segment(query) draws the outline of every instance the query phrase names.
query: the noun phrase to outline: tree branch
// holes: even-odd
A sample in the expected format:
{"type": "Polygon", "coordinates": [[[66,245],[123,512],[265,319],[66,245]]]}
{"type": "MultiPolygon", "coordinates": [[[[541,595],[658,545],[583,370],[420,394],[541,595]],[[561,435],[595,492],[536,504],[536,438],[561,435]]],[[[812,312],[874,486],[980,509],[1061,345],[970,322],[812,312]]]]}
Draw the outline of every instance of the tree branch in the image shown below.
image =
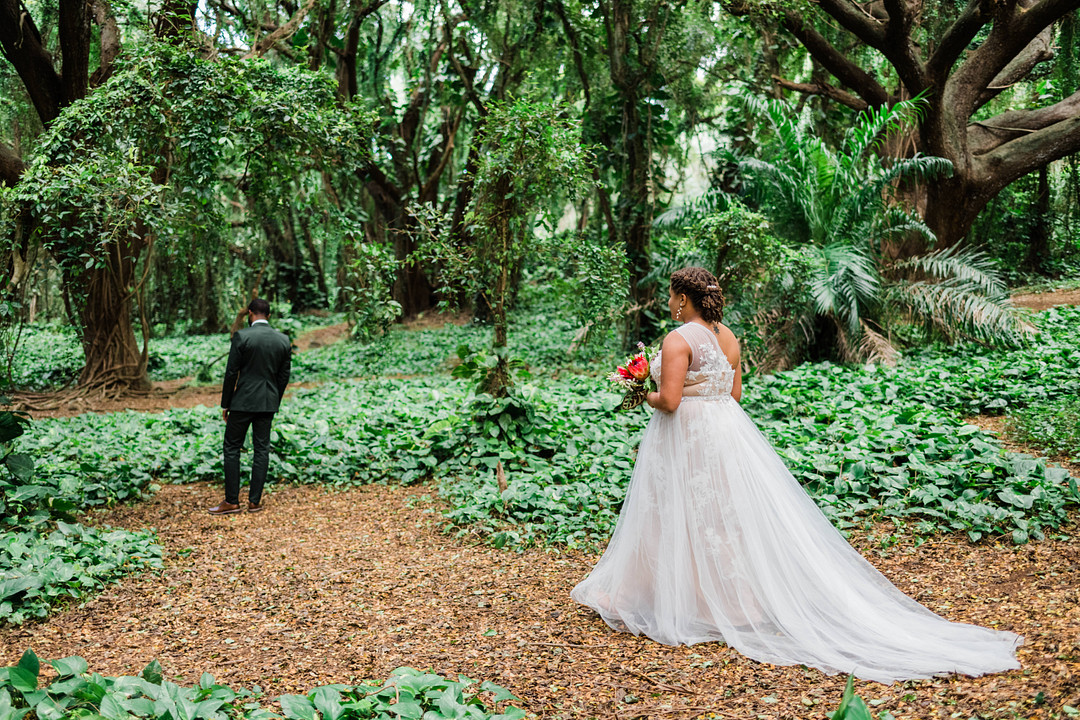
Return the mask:
{"type": "Polygon", "coordinates": [[[968,147],[972,155],[984,155],[1009,142],[1026,135],[1039,131],[1080,114],[1080,90],[1072,95],[1053,105],[1033,110],[1024,110],[1008,111],[981,122],[972,123],[967,127],[968,147]]]}
{"type": "Polygon", "coordinates": [[[859,111],[866,110],[869,106],[867,102],[845,91],[822,82],[804,83],[793,82],[777,75],[771,75],[772,79],[782,88],[804,94],[828,97],[846,106],[859,111]]]}
{"type": "Polygon", "coordinates": [[[1054,161],[1080,151],[1080,113],[1032,133],[1028,133],[1009,141],[986,153],[973,158],[974,177],[987,179],[983,182],[990,186],[984,189],[994,194],[1015,180],[1054,161]]]}
{"type": "Polygon", "coordinates": [[[993,80],[1044,31],[1063,16],[1080,7],[1080,0],[1020,0],[1015,7],[1003,9],[995,16],[992,28],[986,40],[966,58],[949,79],[950,95],[969,115],[974,111],[985,89],[993,84],[993,80]]]}
{"type": "Polygon", "coordinates": [[[886,33],[881,23],[868,16],[850,0],[819,0],[819,6],[829,15],[866,44],[884,53],[884,49],[886,41],[886,33]]]}
{"type": "Polygon", "coordinates": [[[589,78],[584,66],[578,33],[571,23],[563,0],[556,0],[555,5],[556,12],[559,16],[573,52],[575,65],[581,82],[585,100],[585,108],[588,109],[591,104],[591,91],[589,78]]]}
{"type": "Polygon", "coordinates": [[[292,36],[299,28],[301,22],[319,0],[308,0],[305,4],[283,25],[257,43],[242,59],[249,59],[255,57],[260,57],[267,52],[278,43],[292,36]]]}
{"type": "Polygon", "coordinates": [[[118,27],[115,17],[107,0],[94,0],[92,9],[94,21],[100,28],[100,57],[99,66],[90,79],[90,85],[96,86],[107,80],[112,73],[114,61],[120,52],[120,40],[118,27]]]}
{"type": "Polygon", "coordinates": [[[783,26],[796,37],[810,53],[812,57],[843,84],[855,92],[870,106],[878,107],[887,105],[890,100],[889,94],[877,80],[830,44],[828,40],[806,23],[800,15],[790,12],[785,15],[783,26]]]}
{"type": "Polygon", "coordinates": [[[991,17],[989,10],[990,4],[987,0],[969,0],[968,4],[958,17],[943,34],[937,47],[927,63],[927,75],[940,83],[944,80],[961,54],[991,17]]]}
{"type": "Polygon", "coordinates": [[[366,184],[368,190],[378,197],[383,199],[384,204],[392,204],[399,207],[402,203],[402,192],[373,161],[368,161],[362,173],[367,175],[369,180],[366,184]]]}
{"type": "Polygon", "coordinates": [[[46,125],[57,116],[63,104],[61,80],[54,67],[52,57],[44,46],[40,33],[29,12],[20,0],[0,0],[0,47],[5,58],[12,64],[19,76],[41,121],[46,125]]]}
{"type": "Polygon", "coordinates": [[[923,91],[928,85],[924,65],[919,51],[912,41],[912,27],[915,19],[908,0],[883,0],[889,18],[885,28],[885,40],[883,53],[891,61],[908,90],[914,95],[923,91]]]}
{"type": "MultiPolygon", "coordinates": [[[[446,52],[456,72],[464,84],[467,96],[476,108],[481,117],[486,117],[488,111],[482,100],[476,92],[472,78],[456,57],[452,48],[448,46],[446,52]]],[[[446,31],[449,37],[452,33],[452,29],[448,26],[446,31]]],[[[472,74],[475,75],[475,69],[472,74]]]]}
{"type": "Polygon", "coordinates": [[[1028,75],[1035,66],[1041,62],[1052,59],[1054,55],[1052,46],[1053,36],[1053,25],[1046,28],[1013,59],[990,83],[976,101],[976,109],[983,106],[995,97],[1003,90],[1018,82],[1028,75]]]}
{"type": "Polygon", "coordinates": [[[58,34],[62,56],[61,85],[65,105],[86,96],[89,79],[90,21],[89,4],[84,0],[59,0],[58,34]]]}

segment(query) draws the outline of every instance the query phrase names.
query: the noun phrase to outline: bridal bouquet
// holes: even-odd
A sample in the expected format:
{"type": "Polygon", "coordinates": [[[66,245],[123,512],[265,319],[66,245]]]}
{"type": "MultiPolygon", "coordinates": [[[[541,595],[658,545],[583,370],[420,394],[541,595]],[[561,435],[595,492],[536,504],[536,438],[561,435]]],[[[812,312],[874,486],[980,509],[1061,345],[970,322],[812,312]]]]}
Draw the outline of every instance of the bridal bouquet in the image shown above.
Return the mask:
{"type": "Polygon", "coordinates": [[[619,366],[615,371],[609,374],[607,379],[619,388],[626,391],[625,397],[620,405],[620,409],[625,410],[633,409],[644,403],[651,386],[649,356],[653,352],[640,341],[638,345],[639,351],[628,359],[623,366],[619,366]]]}

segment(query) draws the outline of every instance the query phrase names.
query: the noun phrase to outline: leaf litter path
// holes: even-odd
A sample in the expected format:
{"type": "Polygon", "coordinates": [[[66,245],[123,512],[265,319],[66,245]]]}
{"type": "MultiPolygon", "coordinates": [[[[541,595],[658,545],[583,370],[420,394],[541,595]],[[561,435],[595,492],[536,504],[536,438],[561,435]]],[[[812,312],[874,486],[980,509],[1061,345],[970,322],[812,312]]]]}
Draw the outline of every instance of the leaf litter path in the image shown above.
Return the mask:
{"type": "MultiPolygon", "coordinates": [[[[542,718],[820,718],[837,706],[844,679],[805,669],[757,664],[718,643],[673,648],[609,630],[596,616],[569,600],[568,591],[591,568],[595,555],[537,550],[516,553],[465,544],[440,532],[436,503],[419,489],[379,485],[333,492],[310,486],[274,487],[265,513],[212,517],[203,508],[219,498],[220,488],[195,484],[166,487],[149,500],[101,514],[100,521],[126,528],[156,527],[165,552],[165,571],[126,579],[85,605],[57,613],[45,622],[0,630],[0,661],[11,665],[27,646],[43,657],[83,656],[101,674],[136,674],[150,659],[160,659],[168,675],[193,684],[205,670],[233,687],[260,685],[270,698],[328,683],[380,679],[401,665],[496,682],[520,695],[524,709],[542,718]]],[[[1064,703],[1080,704],[1080,619],[1077,608],[1080,579],[1080,540],[1049,540],[1016,548],[1009,545],[971,545],[961,538],[935,538],[917,548],[904,544],[883,558],[860,535],[859,548],[904,591],[947,617],[1014,630],[1028,637],[1020,652],[1024,670],[977,679],[955,677],[887,686],[860,682],[858,692],[900,718],[1055,717],[1064,703]]]]}

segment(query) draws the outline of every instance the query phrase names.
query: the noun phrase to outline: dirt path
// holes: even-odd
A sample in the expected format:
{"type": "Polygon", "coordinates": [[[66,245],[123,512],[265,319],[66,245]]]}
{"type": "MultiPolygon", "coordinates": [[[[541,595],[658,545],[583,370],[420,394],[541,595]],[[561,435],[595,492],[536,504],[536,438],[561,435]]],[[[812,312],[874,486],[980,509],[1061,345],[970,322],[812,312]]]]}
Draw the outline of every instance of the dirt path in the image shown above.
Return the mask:
{"type": "Polygon", "coordinates": [[[314,329],[297,337],[294,343],[299,352],[305,351],[336,343],[348,337],[350,330],[348,322],[314,329]]]}
{"type": "MultiPolygon", "coordinates": [[[[164,573],[127,579],[84,606],[60,612],[44,623],[0,630],[0,661],[10,665],[28,645],[43,657],[83,656],[102,674],[137,673],[150,659],[159,658],[168,673],[191,684],[206,670],[235,687],[259,684],[272,696],[329,683],[382,678],[401,664],[496,682],[519,693],[527,710],[543,718],[687,718],[718,711],[725,718],[819,718],[836,707],[844,679],[801,668],[782,668],[756,663],[717,643],[673,648],[612,631],[567,595],[596,559],[592,556],[531,551],[519,554],[463,545],[438,531],[430,500],[408,500],[424,488],[373,486],[330,494],[314,487],[281,487],[269,495],[267,512],[214,518],[203,511],[221,492],[203,485],[167,486],[153,500],[113,511],[102,520],[125,528],[157,527],[167,558],[164,573]]],[[[1019,654],[1025,670],[978,679],[954,678],[890,686],[859,682],[859,692],[899,718],[1046,717],[1065,703],[1080,704],[1080,540],[1051,540],[1022,547],[975,545],[946,537],[880,557],[860,542],[862,551],[903,590],[946,617],[1014,630],[1028,637],[1019,654]],[[1047,703],[1033,705],[1040,692],[1047,703]]]]}
{"type": "Polygon", "coordinates": [[[1080,289],[1066,289],[1040,293],[1028,293],[1011,296],[1013,303],[1018,306],[1028,308],[1034,311],[1042,311],[1054,307],[1065,305],[1075,306],[1080,304],[1080,289]]]}

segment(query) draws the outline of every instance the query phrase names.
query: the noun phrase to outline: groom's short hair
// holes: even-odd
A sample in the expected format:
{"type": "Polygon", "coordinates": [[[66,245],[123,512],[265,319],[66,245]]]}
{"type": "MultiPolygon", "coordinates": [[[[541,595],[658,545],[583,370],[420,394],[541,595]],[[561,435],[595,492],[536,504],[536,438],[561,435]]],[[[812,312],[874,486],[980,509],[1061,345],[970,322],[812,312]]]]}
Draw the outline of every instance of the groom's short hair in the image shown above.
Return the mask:
{"type": "Polygon", "coordinates": [[[270,305],[267,300],[260,298],[255,298],[248,304],[248,310],[254,314],[269,317],[270,313],[270,305]]]}

